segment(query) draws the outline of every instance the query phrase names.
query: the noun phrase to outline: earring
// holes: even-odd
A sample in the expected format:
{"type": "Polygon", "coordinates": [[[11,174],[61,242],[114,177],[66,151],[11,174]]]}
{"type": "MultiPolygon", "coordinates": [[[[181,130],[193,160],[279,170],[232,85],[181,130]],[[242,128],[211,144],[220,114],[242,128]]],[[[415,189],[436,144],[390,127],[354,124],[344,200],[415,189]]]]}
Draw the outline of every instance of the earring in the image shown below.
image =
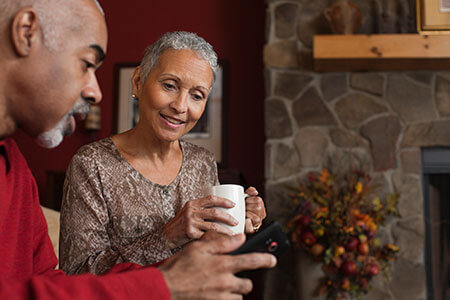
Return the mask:
{"type": "Polygon", "coordinates": [[[135,95],[137,94],[132,94],[131,96],[133,100],[137,100],[135,101],[139,100],[137,96],[135,95]]]}

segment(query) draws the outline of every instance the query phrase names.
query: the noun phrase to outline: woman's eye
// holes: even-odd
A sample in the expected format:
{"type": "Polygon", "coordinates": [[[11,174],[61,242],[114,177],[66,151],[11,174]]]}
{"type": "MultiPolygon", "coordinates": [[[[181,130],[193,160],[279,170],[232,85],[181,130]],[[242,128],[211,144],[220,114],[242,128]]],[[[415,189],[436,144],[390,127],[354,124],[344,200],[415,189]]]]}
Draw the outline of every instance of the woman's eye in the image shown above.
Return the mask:
{"type": "Polygon", "coordinates": [[[174,85],[170,83],[163,83],[163,87],[167,90],[173,90],[175,89],[175,85],[174,85]]]}
{"type": "Polygon", "coordinates": [[[200,101],[204,99],[203,95],[197,94],[192,94],[193,99],[199,101],[200,101]]]}

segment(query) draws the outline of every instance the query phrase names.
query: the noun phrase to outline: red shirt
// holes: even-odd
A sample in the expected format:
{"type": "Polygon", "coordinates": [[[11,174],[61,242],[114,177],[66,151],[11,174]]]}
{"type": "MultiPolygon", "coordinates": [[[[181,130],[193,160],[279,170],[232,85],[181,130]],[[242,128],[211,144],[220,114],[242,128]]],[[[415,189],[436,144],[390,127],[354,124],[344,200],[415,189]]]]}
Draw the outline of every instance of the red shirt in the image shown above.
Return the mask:
{"type": "Polygon", "coordinates": [[[15,143],[11,138],[0,140],[0,299],[151,299],[170,299],[170,294],[163,277],[158,269],[150,267],[142,267],[132,264],[120,264],[114,267],[108,274],[101,276],[86,274],[75,276],[66,276],[62,271],[54,269],[58,262],[48,235],[46,222],[39,204],[37,188],[35,182],[23,156],[15,143]]]}

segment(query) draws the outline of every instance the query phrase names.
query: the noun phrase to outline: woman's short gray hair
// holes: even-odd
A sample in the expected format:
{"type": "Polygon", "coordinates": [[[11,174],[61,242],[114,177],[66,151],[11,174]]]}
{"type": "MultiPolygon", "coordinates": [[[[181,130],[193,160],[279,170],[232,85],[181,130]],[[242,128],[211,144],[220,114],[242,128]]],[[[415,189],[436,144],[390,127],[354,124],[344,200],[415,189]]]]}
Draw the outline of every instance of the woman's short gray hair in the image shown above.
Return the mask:
{"type": "Polygon", "coordinates": [[[160,56],[165,50],[170,49],[180,50],[183,49],[188,49],[194,52],[202,59],[206,60],[209,64],[213,72],[214,80],[216,72],[218,69],[218,60],[217,55],[210,44],[196,34],[195,33],[180,31],[170,32],[163,35],[158,41],[147,47],[143,58],[140,65],[143,82],[146,80],[152,68],[154,68],[158,61],[160,56]]]}

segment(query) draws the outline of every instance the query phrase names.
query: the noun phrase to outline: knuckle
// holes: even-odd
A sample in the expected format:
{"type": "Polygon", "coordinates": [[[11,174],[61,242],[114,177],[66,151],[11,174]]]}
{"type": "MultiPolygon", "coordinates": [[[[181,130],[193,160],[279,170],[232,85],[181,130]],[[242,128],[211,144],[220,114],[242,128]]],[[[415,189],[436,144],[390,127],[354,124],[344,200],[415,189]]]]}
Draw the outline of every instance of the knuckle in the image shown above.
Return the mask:
{"type": "Polygon", "coordinates": [[[215,218],[219,217],[220,213],[218,209],[216,208],[212,208],[211,211],[211,215],[214,219],[215,218]]]}
{"type": "Polygon", "coordinates": [[[241,290],[243,294],[247,294],[251,292],[253,288],[253,285],[251,280],[249,279],[243,279],[241,285],[241,290]]]}

